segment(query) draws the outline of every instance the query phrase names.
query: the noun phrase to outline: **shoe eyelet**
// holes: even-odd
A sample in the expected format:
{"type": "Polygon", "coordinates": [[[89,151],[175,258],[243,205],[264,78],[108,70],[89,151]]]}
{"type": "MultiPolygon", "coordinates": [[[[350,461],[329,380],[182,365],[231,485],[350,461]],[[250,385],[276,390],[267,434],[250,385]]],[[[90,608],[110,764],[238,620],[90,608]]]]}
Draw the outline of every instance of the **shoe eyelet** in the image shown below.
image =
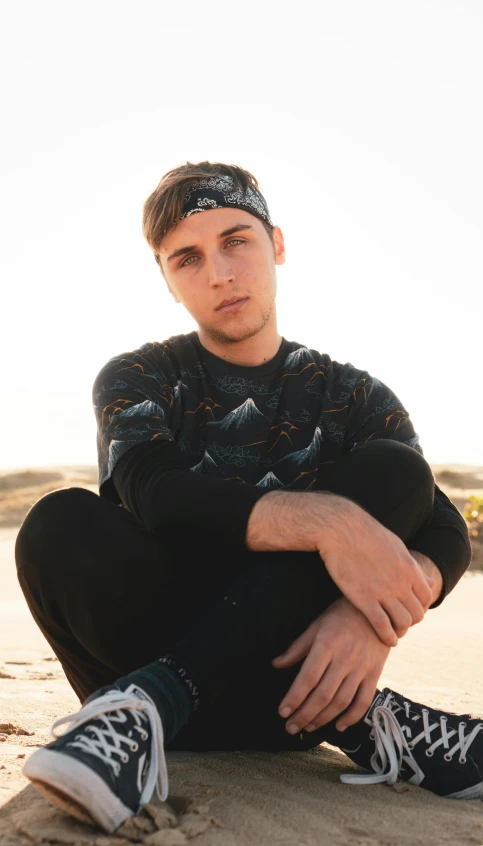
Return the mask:
{"type": "Polygon", "coordinates": [[[129,759],[129,755],[127,753],[123,753],[121,759],[124,762],[122,763],[127,763],[129,759]]]}
{"type": "Polygon", "coordinates": [[[452,760],[452,756],[447,753],[445,753],[444,756],[444,760],[450,762],[452,760]]]}
{"type": "Polygon", "coordinates": [[[461,764],[465,764],[466,762],[466,757],[460,757],[459,759],[459,763],[461,764]]]}
{"type": "Polygon", "coordinates": [[[459,725],[460,729],[461,727],[466,728],[466,723],[464,722],[460,722],[459,725]]]}
{"type": "Polygon", "coordinates": [[[370,739],[373,740],[375,739],[375,736],[374,731],[371,731],[370,735],[369,736],[370,739]]]}
{"type": "Polygon", "coordinates": [[[135,740],[131,746],[131,751],[135,752],[138,751],[139,747],[139,745],[135,740]]]}
{"type": "Polygon", "coordinates": [[[118,776],[119,776],[121,768],[119,763],[116,763],[115,771],[115,775],[118,776]]]}
{"type": "Polygon", "coordinates": [[[147,731],[144,731],[142,735],[141,736],[142,740],[144,740],[144,741],[148,739],[149,735],[147,731]]]}
{"type": "Polygon", "coordinates": [[[433,755],[434,753],[428,749],[425,752],[426,756],[429,757],[433,757],[433,755]]]}

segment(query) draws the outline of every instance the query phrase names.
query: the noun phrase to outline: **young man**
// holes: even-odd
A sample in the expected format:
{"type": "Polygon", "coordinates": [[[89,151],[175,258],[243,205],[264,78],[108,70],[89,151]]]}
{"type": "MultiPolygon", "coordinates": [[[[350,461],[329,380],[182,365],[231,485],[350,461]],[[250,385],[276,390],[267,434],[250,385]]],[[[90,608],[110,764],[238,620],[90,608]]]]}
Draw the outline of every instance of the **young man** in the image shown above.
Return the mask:
{"type": "Polygon", "coordinates": [[[471,561],[467,527],[456,509],[436,486],[407,412],[391,390],[366,372],[279,336],[276,315],[276,267],[285,261],[283,234],[273,223],[254,176],[238,167],[205,162],[184,165],[166,174],[144,206],[144,233],[171,294],[194,317],[199,329],[111,358],[96,378],[92,396],[98,424],[99,497],[83,489],[62,489],[41,499],[29,512],[15,545],[19,578],[30,608],[84,706],[53,724],[54,741],[31,756],[23,771],[48,798],[77,817],[113,831],[157,792],[166,799],[168,786],[164,749],[307,749],[328,740],[370,773],[343,779],[393,782],[399,777],[453,798],[483,798],[483,722],[426,708],[392,691],[375,689],[390,648],[454,587],[471,561]]]}

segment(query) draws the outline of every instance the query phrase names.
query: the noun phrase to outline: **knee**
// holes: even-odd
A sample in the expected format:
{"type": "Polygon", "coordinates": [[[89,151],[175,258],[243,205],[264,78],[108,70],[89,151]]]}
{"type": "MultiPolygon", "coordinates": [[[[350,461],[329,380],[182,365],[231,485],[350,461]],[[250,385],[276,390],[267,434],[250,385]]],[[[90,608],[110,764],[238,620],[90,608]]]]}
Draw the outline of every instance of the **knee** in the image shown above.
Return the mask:
{"type": "Polygon", "coordinates": [[[434,478],[431,468],[419,451],[406,445],[390,439],[374,439],[344,454],[323,477],[321,488],[352,498],[379,519],[388,509],[397,507],[404,501],[412,502],[412,508],[420,508],[424,514],[432,513],[434,494],[434,478]]]}
{"type": "Polygon", "coordinates": [[[419,451],[405,444],[389,439],[374,439],[358,447],[347,455],[355,462],[361,464],[363,468],[370,468],[371,475],[375,473],[390,477],[394,481],[399,481],[409,486],[427,485],[428,489],[434,490],[434,477],[430,466],[419,451]]]}
{"type": "Polygon", "coordinates": [[[79,527],[86,524],[87,514],[98,499],[97,495],[86,489],[73,487],[60,489],[45,495],[34,504],[26,516],[17,535],[15,547],[15,555],[17,570],[27,568],[33,565],[38,568],[40,559],[48,560],[54,550],[58,551],[68,539],[74,544],[79,527]]]}
{"type": "Polygon", "coordinates": [[[333,469],[323,481],[323,489],[346,496],[359,504],[403,540],[413,536],[427,523],[433,513],[434,493],[434,478],[431,468],[419,451],[404,444],[388,439],[374,439],[345,454],[333,465],[333,469]]]}

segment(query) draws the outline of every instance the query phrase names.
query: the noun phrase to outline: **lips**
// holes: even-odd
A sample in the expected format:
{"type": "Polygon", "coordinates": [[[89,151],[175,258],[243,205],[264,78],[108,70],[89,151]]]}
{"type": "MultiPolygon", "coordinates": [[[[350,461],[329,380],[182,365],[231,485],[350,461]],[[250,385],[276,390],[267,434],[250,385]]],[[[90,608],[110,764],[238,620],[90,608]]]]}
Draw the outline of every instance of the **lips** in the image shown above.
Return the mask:
{"type": "Polygon", "coordinates": [[[216,310],[220,310],[227,311],[241,306],[248,298],[235,298],[237,297],[225,300],[218,306],[216,310]]]}

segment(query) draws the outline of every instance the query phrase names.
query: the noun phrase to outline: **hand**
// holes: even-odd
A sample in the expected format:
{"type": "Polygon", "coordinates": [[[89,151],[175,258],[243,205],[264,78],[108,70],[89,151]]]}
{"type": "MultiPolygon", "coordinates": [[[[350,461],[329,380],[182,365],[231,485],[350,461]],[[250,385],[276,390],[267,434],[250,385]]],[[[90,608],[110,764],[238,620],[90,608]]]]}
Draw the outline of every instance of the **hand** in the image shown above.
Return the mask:
{"type": "Polygon", "coordinates": [[[350,709],[336,722],[336,729],[342,731],[362,718],[373,701],[378,681],[389,652],[389,647],[382,643],[363,613],[356,608],[343,596],[326,609],[290,646],[283,655],[273,660],[273,667],[282,668],[291,666],[307,656],[298,674],[279,707],[279,715],[284,717],[290,716],[285,726],[292,735],[302,730],[311,731],[331,721],[345,710],[350,709]]]}
{"type": "Polygon", "coordinates": [[[329,531],[324,531],[323,542],[319,546],[319,552],[330,575],[346,598],[367,617],[380,639],[388,646],[396,646],[398,637],[402,637],[413,624],[421,621],[432,600],[433,579],[425,573],[399,538],[351,500],[344,499],[329,531]]]}

